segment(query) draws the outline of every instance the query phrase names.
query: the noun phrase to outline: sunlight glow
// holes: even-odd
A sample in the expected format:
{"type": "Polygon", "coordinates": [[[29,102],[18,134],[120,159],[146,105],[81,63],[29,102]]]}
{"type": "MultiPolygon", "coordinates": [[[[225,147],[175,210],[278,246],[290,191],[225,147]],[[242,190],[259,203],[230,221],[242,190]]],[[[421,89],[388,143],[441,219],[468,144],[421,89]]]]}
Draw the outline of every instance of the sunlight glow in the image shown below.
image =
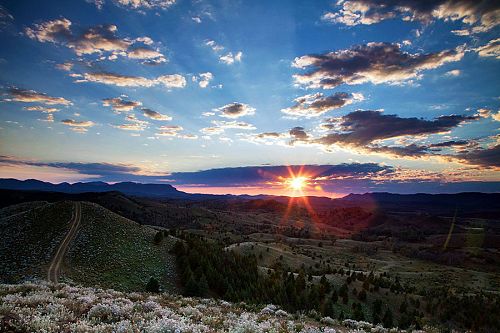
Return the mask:
{"type": "Polygon", "coordinates": [[[304,177],[297,177],[289,179],[291,180],[289,185],[292,189],[296,191],[300,191],[307,185],[306,180],[308,180],[304,177]]]}

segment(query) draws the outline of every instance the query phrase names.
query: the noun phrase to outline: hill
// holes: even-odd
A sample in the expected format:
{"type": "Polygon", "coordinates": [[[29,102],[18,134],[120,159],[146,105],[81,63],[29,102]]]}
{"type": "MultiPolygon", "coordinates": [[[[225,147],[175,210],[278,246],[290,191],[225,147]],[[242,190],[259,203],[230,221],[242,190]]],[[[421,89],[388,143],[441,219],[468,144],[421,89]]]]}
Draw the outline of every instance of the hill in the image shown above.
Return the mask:
{"type": "MultiPolygon", "coordinates": [[[[26,279],[37,278],[45,278],[48,265],[56,250],[69,228],[68,222],[71,218],[72,202],[64,201],[65,202],[49,203],[10,215],[5,213],[18,210],[19,206],[4,208],[0,210],[0,256],[0,282],[14,282],[26,279]]],[[[29,207],[29,204],[23,204],[24,208],[29,207]]]]}
{"type": "MultiPolygon", "coordinates": [[[[175,291],[176,287],[175,258],[168,253],[174,242],[172,238],[166,236],[158,245],[154,241],[157,231],[149,227],[140,225],[110,211],[95,203],[81,202],[81,221],[75,239],[71,241],[61,269],[61,281],[72,281],[85,285],[111,287],[121,290],[144,290],[146,284],[151,276],[155,277],[165,290],[175,291]]],[[[41,205],[14,215],[0,218],[0,260],[0,282],[16,282],[33,278],[45,278],[50,261],[59,245],[69,229],[74,204],[69,200],[41,205]]],[[[13,210],[12,206],[0,210],[0,216],[3,216],[2,212],[13,210]]]]}

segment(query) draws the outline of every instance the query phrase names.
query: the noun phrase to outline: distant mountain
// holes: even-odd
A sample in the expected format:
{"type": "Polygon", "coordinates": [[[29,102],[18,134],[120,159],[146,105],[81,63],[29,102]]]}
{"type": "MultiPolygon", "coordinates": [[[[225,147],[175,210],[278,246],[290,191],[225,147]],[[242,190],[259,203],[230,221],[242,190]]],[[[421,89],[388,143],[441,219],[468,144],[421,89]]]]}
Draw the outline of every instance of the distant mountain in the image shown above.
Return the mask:
{"type": "MultiPolygon", "coordinates": [[[[291,201],[296,205],[303,206],[307,204],[302,199],[306,199],[308,205],[316,210],[321,211],[345,207],[355,207],[378,208],[389,211],[408,212],[419,212],[433,214],[443,214],[452,215],[456,209],[460,216],[467,215],[471,217],[480,215],[498,219],[500,215],[500,193],[489,193],[467,192],[452,194],[428,194],[424,193],[410,194],[398,194],[382,192],[360,194],[350,194],[345,197],[337,199],[310,196],[291,201]]],[[[291,199],[286,196],[260,195],[226,195],[192,194],[180,191],[168,184],[148,184],[129,182],[110,184],[103,182],[80,182],[72,184],[66,183],[54,184],[33,179],[22,181],[14,179],[0,179],[0,189],[23,191],[32,191],[55,192],[70,194],[117,192],[130,196],[158,199],[171,199],[195,201],[213,201],[214,205],[220,204],[224,206],[235,200],[271,200],[288,205],[291,199]]],[[[38,195],[25,193],[19,193],[13,196],[30,196],[34,200],[49,200],[38,195]]],[[[25,201],[25,199],[17,198],[12,203],[25,201]]],[[[51,197],[58,197],[57,193],[51,193],[51,197]]],[[[256,202],[257,207],[263,204],[256,202]]],[[[8,197],[13,197],[12,192],[8,197]]]]}
{"type": "Polygon", "coordinates": [[[57,184],[31,179],[22,181],[14,179],[0,179],[0,189],[20,190],[43,191],[70,193],[101,192],[106,192],[117,191],[128,195],[139,196],[168,198],[177,199],[184,199],[190,197],[190,194],[178,190],[170,184],[146,184],[130,182],[122,182],[113,184],[109,184],[104,182],[81,182],[70,184],[66,182],[57,184]]]}

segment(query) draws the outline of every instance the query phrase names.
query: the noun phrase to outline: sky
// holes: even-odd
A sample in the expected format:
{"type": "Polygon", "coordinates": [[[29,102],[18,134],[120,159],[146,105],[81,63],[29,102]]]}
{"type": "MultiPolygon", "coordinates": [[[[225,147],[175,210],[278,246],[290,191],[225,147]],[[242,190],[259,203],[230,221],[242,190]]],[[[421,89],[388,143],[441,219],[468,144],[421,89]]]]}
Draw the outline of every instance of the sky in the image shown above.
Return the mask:
{"type": "Polygon", "coordinates": [[[499,1],[399,0],[293,1],[119,0],[28,1],[0,0],[0,178],[37,179],[54,182],[90,181],[168,183],[188,192],[250,194],[262,193],[296,195],[297,190],[290,187],[291,178],[304,178],[300,194],[333,196],[378,191],[405,193],[423,192],[500,191],[500,5],[499,1]]]}

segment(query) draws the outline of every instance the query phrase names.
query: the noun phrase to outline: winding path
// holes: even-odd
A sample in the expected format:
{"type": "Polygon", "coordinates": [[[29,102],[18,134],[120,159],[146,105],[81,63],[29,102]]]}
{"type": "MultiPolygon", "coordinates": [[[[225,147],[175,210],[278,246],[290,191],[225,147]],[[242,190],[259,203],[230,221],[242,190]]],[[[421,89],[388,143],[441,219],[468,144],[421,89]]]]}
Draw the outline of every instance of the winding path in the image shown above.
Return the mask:
{"type": "Polygon", "coordinates": [[[58,283],[58,277],[61,264],[68,249],[70,243],[76,234],[81,220],[81,206],[80,202],[75,202],[74,207],[73,214],[70,222],[71,226],[69,230],[64,239],[59,246],[56,253],[51,262],[48,270],[47,277],[48,281],[58,283]]]}

